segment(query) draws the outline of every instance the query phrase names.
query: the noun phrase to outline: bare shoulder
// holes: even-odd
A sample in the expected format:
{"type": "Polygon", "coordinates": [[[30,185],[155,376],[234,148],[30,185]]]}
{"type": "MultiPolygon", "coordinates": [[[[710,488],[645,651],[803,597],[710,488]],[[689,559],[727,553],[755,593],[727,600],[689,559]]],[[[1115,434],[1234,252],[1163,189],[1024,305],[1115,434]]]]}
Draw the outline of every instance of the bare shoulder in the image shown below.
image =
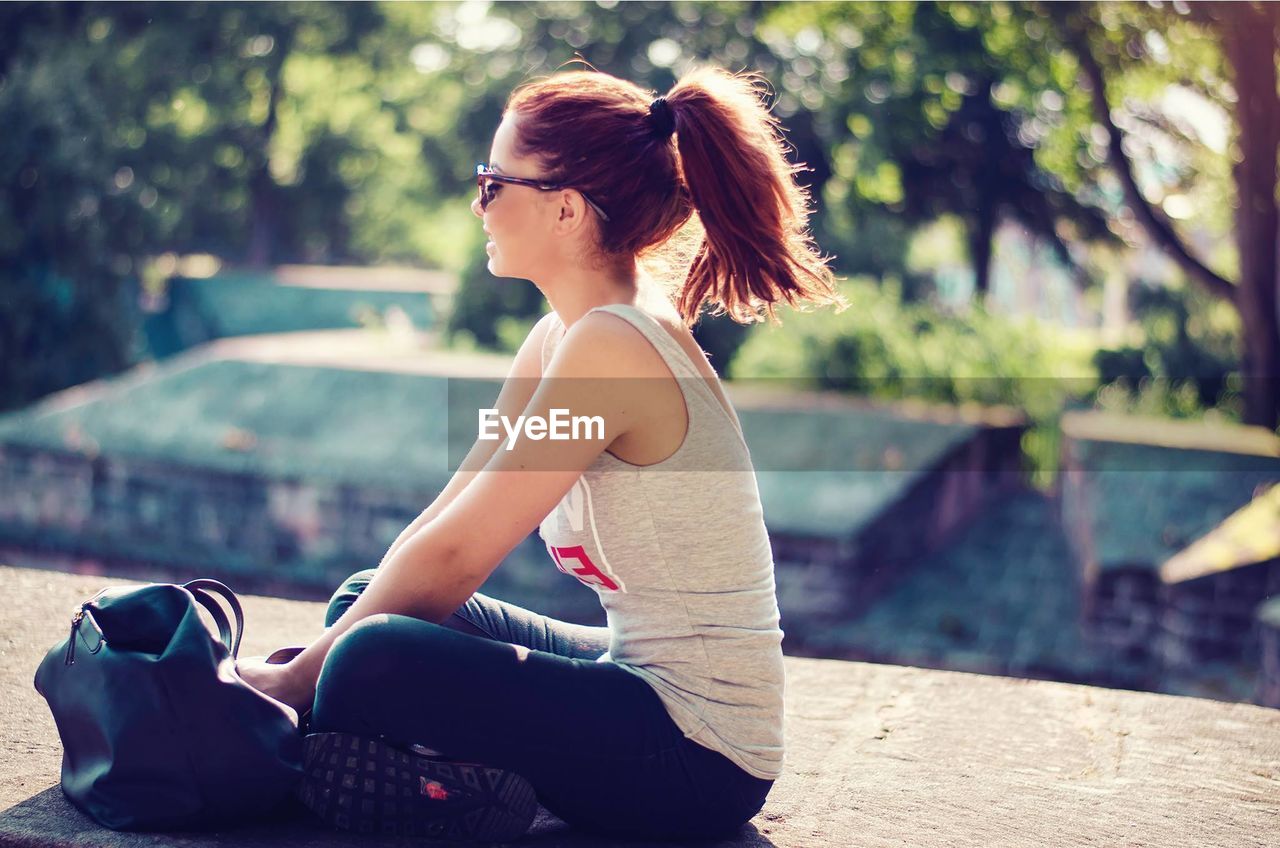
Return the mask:
{"type": "Polygon", "coordinates": [[[643,333],[624,318],[604,311],[596,311],[583,316],[570,327],[559,344],[552,361],[561,369],[567,369],[583,376],[653,376],[663,367],[660,356],[643,333]]]}

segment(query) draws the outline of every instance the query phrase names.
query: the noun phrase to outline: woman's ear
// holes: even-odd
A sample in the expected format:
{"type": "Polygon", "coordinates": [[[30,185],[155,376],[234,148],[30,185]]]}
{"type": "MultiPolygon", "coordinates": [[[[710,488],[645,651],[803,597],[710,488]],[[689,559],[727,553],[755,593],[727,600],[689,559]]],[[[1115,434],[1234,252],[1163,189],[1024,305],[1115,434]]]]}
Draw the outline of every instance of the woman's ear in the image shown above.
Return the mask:
{"type": "Polygon", "coordinates": [[[579,193],[570,189],[564,189],[554,195],[558,201],[558,206],[555,230],[558,234],[569,234],[584,225],[587,209],[585,202],[579,193]]]}

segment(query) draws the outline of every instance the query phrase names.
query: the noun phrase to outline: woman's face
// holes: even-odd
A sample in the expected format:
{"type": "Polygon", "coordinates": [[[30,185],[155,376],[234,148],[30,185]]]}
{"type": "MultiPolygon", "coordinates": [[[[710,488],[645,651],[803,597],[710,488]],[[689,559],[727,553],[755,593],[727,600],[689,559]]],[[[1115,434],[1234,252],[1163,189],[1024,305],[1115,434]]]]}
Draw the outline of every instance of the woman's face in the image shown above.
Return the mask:
{"type": "MultiPolygon", "coordinates": [[[[543,192],[531,187],[499,183],[491,185],[494,195],[486,210],[481,211],[478,196],[471,206],[473,213],[482,219],[489,240],[485,248],[488,255],[488,270],[496,277],[536,279],[553,259],[546,219],[547,201],[553,199],[554,192],[543,192]]],[[[514,154],[515,120],[512,113],[507,113],[495,133],[488,162],[489,168],[500,173],[523,178],[537,178],[543,175],[537,161],[521,159],[514,154]]]]}

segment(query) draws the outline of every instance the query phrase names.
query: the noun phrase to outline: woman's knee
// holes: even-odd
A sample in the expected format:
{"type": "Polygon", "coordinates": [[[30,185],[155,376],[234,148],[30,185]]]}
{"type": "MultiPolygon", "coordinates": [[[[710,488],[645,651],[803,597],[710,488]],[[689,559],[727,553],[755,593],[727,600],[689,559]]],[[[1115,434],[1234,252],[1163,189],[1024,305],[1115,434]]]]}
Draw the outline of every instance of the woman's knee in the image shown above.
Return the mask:
{"type": "Polygon", "coordinates": [[[371,699],[377,699],[380,687],[396,681],[392,675],[396,658],[403,650],[395,644],[399,641],[394,624],[395,616],[378,614],[360,620],[339,636],[331,646],[322,665],[317,681],[314,705],[314,727],[350,727],[352,717],[363,712],[363,706],[371,699]]]}
{"type": "Polygon", "coordinates": [[[402,617],[389,614],[376,614],[359,620],[334,640],[325,658],[318,682],[318,687],[326,681],[357,685],[370,679],[375,679],[399,658],[403,661],[403,649],[398,643],[402,641],[396,620],[402,617]]]}
{"type": "Polygon", "coordinates": [[[349,576],[338,588],[331,597],[326,610],[324,628],[331,627],[354,602],[367,587],[376,573],[376,568],[371,568],[358,571],[349,576]]]}
{"type": "Polygon", "coordinates": [[[422,693],[423,686],[466,673],[468,658],[458,656],[457,640],[465,638],[441,625],[404,615],[376,614],[356,622],[331,645],[318,677],[313,712],[313,727],[328,729],[355,729],[366,725],[379,726],[405,697],[422,693]]]}
{"type": "Polygon", "coordinates": [[[465,637],[443,625],[404,615],[375,613],[356,622],[333,642],[323,663],[316,688],[356,689],[384,687],[406,678],[421,679],[448,673],[453,666],[466,666],[470,661],[469,657],[458,656],[458,640],[465,637]]]}

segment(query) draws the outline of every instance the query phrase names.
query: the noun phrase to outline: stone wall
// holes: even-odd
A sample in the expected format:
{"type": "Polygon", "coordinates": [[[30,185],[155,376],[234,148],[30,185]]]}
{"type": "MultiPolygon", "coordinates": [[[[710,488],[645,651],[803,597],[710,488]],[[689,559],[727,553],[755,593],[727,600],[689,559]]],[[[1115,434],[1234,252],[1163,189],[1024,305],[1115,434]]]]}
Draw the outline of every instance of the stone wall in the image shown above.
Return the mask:
{"type": "Polygon", "coordinates": [[[991,500],[1025,483],[1020,446],[1023,427],[982,429],[951,452],[850,537],[799,536],[771,529],[779,595],[788,649],[803,651],[810,642],[825,642],[823,631],[860,616],[891,586],[909,572],[910,563],[944,545],[955,532],[974,519],[991,500]]]}
{"type": "Polygon", "coordinates": [[[154,460],[30,449],[11,445],[0,447],[0,538],[7,546],[167,564],[182,572],[249,577],[261,582],[324,586],[361,567],[375,566],[396,534],[417,515],[412,505],[424,503],[429,492],[395,492],[369,486],[337,485],[236,474],[154,460]]]}
{"type": "Polygon", "coordinates": [[[1088,649],[1107,661],[1130,665],[1131,687],[1231,699],[1276,698],[1280,645],[1261,629],[1255,617],[1262,600],[1280,591],[1274,548],[1250,552],[1251,546],[1272,544],[1274,521],[1264,516],[1246,543],[1226,540],[1226,529],[1280,478],[1280,439],[1266,428],[1136,417],[1084,411],[1063,414],[1059,488],[1063,522],[1080,576],[1082,632],[1088,649]]]}
{"type": "MultiPolygon", "coordinates": [[[[1280,811],[1276,764],[1280,762],[1280,713],[1244,704],[872,664],[787,657],[785,694],[786,750],[783,772],[759,814],[731,838],[703,843],[735,848],[823,848],[827,846],[1160,846],[1164,848],[1244,848],[1274,844],[1280,811]]],[[[0,759],[0,845],[30,848],[368,848],[410,844],[403,840],[360,839],[309,820],[304,811],[209,832],[145,833],[108,831],[75,810],[58,787],[63,752],[50,709],[31,685],[32,669],[64,635],[70,612],[96,588],[83,578],[0,566],[0,581],[13,596],[31,600],[19,610],[6,612],[0,668],[0,731],[5,743],[0,759]]],[[[311,631],[323,613],[323,605],[247,596],[244,656],[262,655],[311,631]]],[[[542,809],[524,844],[581,848],[658,843],[584,834],[542,809]]]]}
{"type": "Polygon", "coordinates": [[[1259,704],[1280,709],[1280,597],[1274,597],[1260,606],[1256,616],[1259,639],[1259,683],[1256,697],[1259,704]]]}
{"type": "Polygon", "coordinates": [[[1157,574],[1149,564],[1130,567],[1113,567],[1094,575],[1085,590],[1085,602],[1082,606],[1086,636],[1092,645],[1106,655],[1122,661],[1143,662],[1152,658],[1151,648],[1160,616],[1160,600],[1157,574]]]}
{"type": "Polygon", "coordinates": [[[1280,558],[1263,563],[1243,566],[1193,579],[1166,584],[1161,587],[1161,606],[1156,651],[1159,660],[1166,669],[1176,670],[1214,661],[1255,663],[1257,659],[1258,635],[1255,616],[1262,601],[1270,596],[1280,594],[1280,558]]]}
{"type": "MultiPolygon", "coordinates": [[[[1221,633],[1228,606],[1251,621],[1249,576],[1230,578],[1214,573],[1203,587],[1166,588],[1160,573],[1162,564],[1213,529],[1280,477],[1280,439],[1260,428],[1145,419],[1075,411],[1062,416],[1061,471],[1058,484],[1062,521],[1080,574],[1082,626],[1091,646],[1119,661],[1148,663],[1155,675],[1168,663],[1171,671],[1186,668],[1213,643],[1238,644],[1252,628],[1246,621],[1231,638],[1221,633]],[[1201,615],[1208,631],[1198,643],[1190,631],[1201,615]]],[[[1265,596],[1252,594],[1253,607],[1265,596]]]]}
{"type": "MultiPolygon", "coordinates": [[[[327,329],[359,328],[364,316],[400,315],[419,329],[430,327],[438,320],[427,292],[410,288],[378,290],[353,282],[366,275],[353,273],[349,279],[331,279],[323,285],[291,285],[275,273],[246,271],[225,273],[209,278],[171,277],[167,282],[165,292],[149,303],[143,333],[150,356],[164,358],[215,339],[236,336],[327,329]]],[[[305,278],[309,273],[301,270],[285,278],[305,278]]]]}
{"type": "MultiPolygon", "coordinates": [[[[415,492],[381,485],[276,478],[135,457],[97,455],[9,444],[0,446],[0,545],[24,562],[55,553],[90,558],[135,575],[211,576],[234,581],[236,589],[304,597],[318,597],[356,570],[376,566],[398,534],[439,491],[427,484],[415,492]]],[[[772,531],[779,603],[786,617],[789,645],[802,645],[808,635],[863,610],[910,560],[935,549],[997,493],[1020,483],[1020,427],[979,430],[852,537],[818,536],[772,531]]],[[[603,614],[593,592],[567,590],[535,533],[516,549],[481,589],[565,620],[603,625],[603,614]]]]}

